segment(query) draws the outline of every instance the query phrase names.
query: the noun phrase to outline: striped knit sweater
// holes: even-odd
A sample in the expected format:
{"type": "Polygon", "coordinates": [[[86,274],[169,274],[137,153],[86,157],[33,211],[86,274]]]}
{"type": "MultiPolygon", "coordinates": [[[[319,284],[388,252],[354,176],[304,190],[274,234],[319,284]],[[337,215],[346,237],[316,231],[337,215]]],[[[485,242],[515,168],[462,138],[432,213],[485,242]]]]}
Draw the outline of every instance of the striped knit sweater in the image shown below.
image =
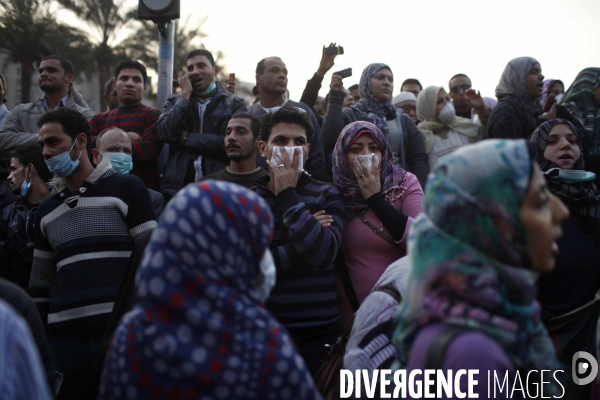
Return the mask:
{"type": "Polygon", "coordinates": [[[99,337],[103,334],[135,242],[146,232],[156,226],[153,210],[148,190],[137,177],[115,173],[108,159],[99,164],[97,168],[86,180],[79,192],[70,192],[64,185],[64,180],[58,180],[51,196],[41,203],[35,219],[36,237],[29,291],[48,329],[48,334],[53,337],[88,338],[92,335],[99,337]]]}
{"type": "Polygon", "coordinates": [[[303,174],[295,188],[291,187],[284,190],[277,196],[265,187],[268,176],[255,181],[256,185],[253,189],[265,199],[271,208],[275,219],[275,234],[270,247],[274,258],[277,270],[277,280],[266,305],[268,309],[293,335],[298,329],[308,331],[316,337],[338,329],[340,315],[337,303],[337,296],[334,283],[333,262],[341,246],[344,206],[342,197],[336,186],[315,180],[303,174]],[[312,215],[321,209],[333,217],[334,223],[326,229],[312,215]]]}
{"type": "Polygon", "coordinates": [[[131,174],[139,177],[146,186],[157,191],[160,185],[160,179],[158,157],[164,143],[159,138],[155,128],[156,123],[160,115],[160,111],[154,108],[148,107],[142,104],[129,107],[119,107],[111,111],[97,114],[89,121],[93,140],[102,130],[112,127],[117,127],[127,132],[133,132],[139,134],[142,139],[138,142],[132,142],[132,149],[133,167],[131,174]]]}

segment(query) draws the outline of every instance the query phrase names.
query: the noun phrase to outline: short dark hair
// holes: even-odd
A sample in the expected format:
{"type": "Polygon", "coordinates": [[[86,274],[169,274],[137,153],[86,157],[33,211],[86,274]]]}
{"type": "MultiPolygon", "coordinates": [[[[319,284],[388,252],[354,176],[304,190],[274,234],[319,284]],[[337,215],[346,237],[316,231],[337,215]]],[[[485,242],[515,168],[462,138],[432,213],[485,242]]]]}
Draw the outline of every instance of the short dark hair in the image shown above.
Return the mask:
{"type": "Polygon", "coordinates": [[[215,67],[215,61],[213,56],[211,52],[205,49],[195,49],[188,53],[186,60],[186,61],[196,56],[204,56],[208,59],[212,66],[213,67],[215,67]]]}
{"type": "Polygon", "coordinates": [[[112,86],[116,79],[114,76],[113,78],[111,78],[105,83],[104,88],[104,95],[108,96],[109,95],[110,95],[112,88],[112,86]]]}
{"type": "Polygon", "coordinates": [[[351,86],[348,89],[348,91],[357,90],[359,89],[359,85],[357,84],[355,84],[351,86]]]}
{"type": "Polygon", "coordinates": [[[48,112],[39,119],[37,123],[40,129],[45,123],[59,123],[63,128],[64,133],[71,137],[73,142],[74,142],[80,133],[85,133],[87,140],[87,149],[89,150],[91,143],[91,128],[86,118],[79,112],[69,108],[63,107],[56,110],[48,112]]]}
{"type": "Polygon", "coordinates": [[[253,139],[255,139],[259,136],[261,128],[261,123],[259,119],[254,115],[248,112],[238,112],[233,115],[230,119],[246,119],[250,120],[251,124],[250,124],[253,136],[253,139]]]}
{"type": "Polygon", "coordinates": [[[143,83],[146,84],[147,82],[147,73],[146,68],[142,64],[137,61],[131,60],[123,60],[116,66],[115,73],[115,79],[119,78],[118,77],[120,72],[124,69],[135,69],[141,72],[143,79],[143,83]]]}
{"type": "Polygon", "coordinates": [[[258,62],[255,73],[258,74],[262,75],[264,73],[265,67],[265,63],[267,59],[277,59],[281,61],[283,60],[279,57],[275,56],[270,56],[272,57],[268,57],[264,58],[258,62]]]}
{"type": "MultiPolygon", "coordinates": [[[[0,73],[0,81],[2,81],[2,86],[6,92],[6,81],[4,76],[0,73]]],[[[6,95],[5,96],[3,99],[3,103],[5,103],[7,102],[6,95]]]]}
{"type": "Polygon", "coordinates": [[[287,123],[296,124],[302,126],[305,130],[308,141],[311,139],[313,131],[313,126],[310,120],[307,112],[301,112],[295,107],[285,105],[274,113],[270,112],[263,115],[261,123],[262,127],[260,131],[261,140],[267,143],[273,127],[276,123],[287,123]]]}
{"type": "Polygon", "coordinates": [[[43,57],[41,61],[47,60],[54,59],[58,60],[61,66],[65,72],[65,74],[69,73],[74,74],[74,69],[72,64],[69,60],[62,56],[58,55],[51,55],[49,56],[43,57]]]}
{"type": "Polygon", "coordinates": [[[402,89],[404,85],[409,84],[415,84],[419,85],[420,90],[424,89],[423,88],[419,80],[413,78],[409,78],[402,82],[401,89],[402,89]]]}
{"type": "Polygon", "coordinates": [[[465,74],[461,73],[458,73],[450,78],[449,83],[449,89],[451,89],[451,88],[450,84],[452,80],[456,78],[463,77],[469,80],[470,84],[471,83],[471,79],[465,74]]]}
{"type": "Polygon", "coordinates": [[[54,176],[49,170],[44,158],[42,154],[42,149],[36,144],[31,144],[21,147],[20,147],[13,151],[10,157],[15,158],[24,166],[32,164],[35,168],[43,182],[47,182],[54,176]]]}

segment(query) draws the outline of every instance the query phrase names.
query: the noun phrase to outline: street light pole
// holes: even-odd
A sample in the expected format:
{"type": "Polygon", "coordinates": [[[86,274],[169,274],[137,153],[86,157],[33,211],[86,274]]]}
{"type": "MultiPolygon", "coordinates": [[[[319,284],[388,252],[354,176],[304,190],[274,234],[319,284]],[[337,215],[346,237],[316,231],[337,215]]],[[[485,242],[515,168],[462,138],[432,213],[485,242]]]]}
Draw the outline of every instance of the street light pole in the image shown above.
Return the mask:
{"type": "Polygon", "coordinates": [[[162,110],[165,102],[168,95],[172,93],[173,83],[173,68],[174,46],[174,24],[171,22],[162,22],[157,24],[159,32],[158,70],[157,109],[162,110]]]}

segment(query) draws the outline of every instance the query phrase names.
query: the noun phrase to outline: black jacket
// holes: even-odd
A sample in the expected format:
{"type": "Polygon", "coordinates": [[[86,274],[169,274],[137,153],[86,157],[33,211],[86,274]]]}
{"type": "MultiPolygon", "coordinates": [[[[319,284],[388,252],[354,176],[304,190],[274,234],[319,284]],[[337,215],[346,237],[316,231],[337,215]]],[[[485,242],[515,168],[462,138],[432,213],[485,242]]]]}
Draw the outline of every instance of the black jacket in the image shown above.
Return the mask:
{"type": "Polygon", "coordinates": [[[37,205],[32,206],[28,205],[25,199],[22,198],[9,205],[2,210],[0,217],[0,260],[2,260],[0,270],[0,277],[4,278],[16,284],[27,290],[32,265],[35,237],[34,221],[36,212],[38,208],[37,205]]]}
{"type": "Polygon", "coordinates": [[[182,99],[179,94],[172,95],[167,98],[163,111],[156,124],[156,130],[161,140],[170,144],[169,155],[161,182],[161,192],[173,195],[184,186],[192,181],[189,176],[195,160],[202,154],[202,168],[204,176],[219,171],[229,165],[224,142],[225,130],[230,117],[237,112],[246,111],[246,105],[242,99],[224,90],[218,82],[217,89],[206,108],[201,126],[199,112],[197,103],[192,100],[182,99]],[[186,137],[187,145],[181,142],[182,131],[188,132],[186,137]]]}

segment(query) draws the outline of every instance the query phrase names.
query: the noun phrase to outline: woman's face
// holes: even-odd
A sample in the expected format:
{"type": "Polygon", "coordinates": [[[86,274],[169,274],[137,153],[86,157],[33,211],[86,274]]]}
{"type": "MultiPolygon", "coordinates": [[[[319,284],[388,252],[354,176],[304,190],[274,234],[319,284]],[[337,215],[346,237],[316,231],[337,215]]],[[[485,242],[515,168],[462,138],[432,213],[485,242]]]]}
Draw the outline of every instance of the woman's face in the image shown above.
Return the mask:
{"type": "Polygon", "coordinates": [[[556,94],[554,95],[564,94],[564,88],[563,84],[559,82],[555,82],[551,87],[549,91],[550,94],[556,94]]]}
{"type": "Polygon", "coordinates": [[[547,139],[546,146],[543,157],[555,163],[564,169],[570,169],[581,156],[581,151],[577,137],[570,127],[565,124],[558,124],[553,127],[549,133],[547,139]]]}
{"type": "Polygon", "coordinates": [[[555,267],[555,258],[559,250],[556,242],[562,235],[561,222],[569,217],[569,211],[560,200],[549,191],[545,180],[538,166],[534,162],[534,169],[530,185],[524,202],[521,208],[522,221],[526,232],[528,248],[532,264],[532,269],[537,272],[549,272],[555,267]]]}
{"type": "Polygon", "coordinates": [[[382,154],[377,143],[374,139],[373,136],[368,133],[362,133],[358,138],[349,148],[347,152],[347,157],[350,167],[355,159],[358,155],[367,155],[373,153],[378,157],[380,161],[379,164],[381,164],[382,154]]]}
{"type": "Polygon", "coordinates": [[[391,100],[393,91],[393,76],[390,70],[386,68],[382,68],[381,70],[377,71],[371,79],[372,92],[375,98],[382,103],[386,103],[391,100]]]}
{"type": "Polygon", "coordinates": [[[439,121],[439,115],[441,110],[446,104],[450,102],[450,98],[448,94],[446,93],[444,89],[440,89],[437,96],[435,114],[435,120],[439,121]]]}
{"type": "Polygon", "coordinates": [[[543,90],[543,83],[544,77],[541,72],[541,68],[539,63],[535,63],[532,69],[529,73],[527,77],[527,84],[529,93],[534,97],[541,97],[543,90]]]}

